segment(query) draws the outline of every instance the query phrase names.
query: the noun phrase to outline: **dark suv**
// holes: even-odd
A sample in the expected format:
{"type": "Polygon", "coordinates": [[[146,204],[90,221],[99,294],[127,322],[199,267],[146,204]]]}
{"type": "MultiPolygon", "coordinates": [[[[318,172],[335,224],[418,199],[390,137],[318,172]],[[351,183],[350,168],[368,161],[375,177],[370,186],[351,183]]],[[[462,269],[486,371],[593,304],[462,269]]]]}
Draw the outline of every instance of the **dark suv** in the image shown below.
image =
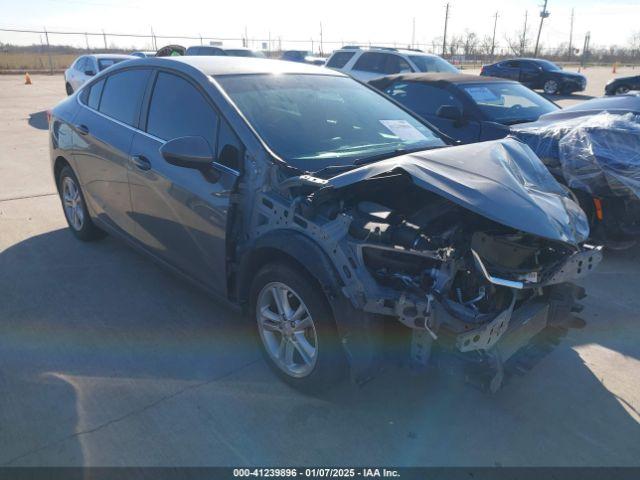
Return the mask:
{"type": "Polygon", "coordinates": [[[243,307],[256,324],[267,361],[280,376],[300,389],[314,390],[336,381],[349,371],[355,381],[367,380],[381,360],[380,352],[401,350],[418,366],[433,364],[463,365],[466,375],[494,390],[499,387],[512,359],[536,336],[564,331],[578,288],[567,282],[588,274],[600,260],[600,250],[582,245],[588,235],[587,218],[529,149],[512,139],[448,148],[447,141],[418,118],[373,89],[337,72],[299,63],[244,58],[190,57],[140,59],[119,64],[97,76],[51,112],[50,147],[53,172],[70,230],[81,240],[97,240],[107,232],[123,238],[164,265],[221,298],[243,307]]]}
{"type": "Polygon", "coordinates": [[[483,66],[479,75],[497,77],[515,80],[532,89],[541,89],[547,94],[567,94],[586,90],[586,77],[581,74],[563,71],[559,66],[550,61],[539,59],[520,58],[502,61],[491,65],[483,66]]]}

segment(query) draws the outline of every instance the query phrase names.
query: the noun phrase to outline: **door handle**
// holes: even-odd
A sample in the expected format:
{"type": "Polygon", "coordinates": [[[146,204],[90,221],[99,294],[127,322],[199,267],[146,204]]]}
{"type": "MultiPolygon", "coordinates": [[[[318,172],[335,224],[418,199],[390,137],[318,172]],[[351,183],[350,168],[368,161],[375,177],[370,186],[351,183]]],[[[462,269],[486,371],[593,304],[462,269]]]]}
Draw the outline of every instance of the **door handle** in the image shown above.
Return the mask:
{"type": "Polygon", "coordinates": [[[89,132],[89,130],[87,126],[83,124],[78,124],[80,125],[76,125],[76,130],[82,135],[87,135],[89,132]]]}
{"type": "Polygon", "coordinates": [[[143,170],[150,170],[151,168],[151,163],[147,158],[142,155],[134,155],[131,157],[131,161],[138,169],[143,170]]]}

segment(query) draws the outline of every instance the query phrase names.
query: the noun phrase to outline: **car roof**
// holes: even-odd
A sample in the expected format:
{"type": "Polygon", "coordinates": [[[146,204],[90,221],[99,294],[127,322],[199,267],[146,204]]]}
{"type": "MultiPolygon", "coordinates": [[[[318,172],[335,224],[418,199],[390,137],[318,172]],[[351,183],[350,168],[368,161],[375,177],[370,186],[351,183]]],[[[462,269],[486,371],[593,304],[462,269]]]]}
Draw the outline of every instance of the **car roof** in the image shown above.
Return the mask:
{"type": "Polygon", "coordinates": [[[213,75],[264,74],[276,73],[285,74],[310,74],[347,77],[345,75],[337,71],[322,67],[301,63],[269,59],[245,57],[217,56],[171,56],[169,57],[155,57],[144,59],[139,58],[135,61],[139,65],[162,66],[175,66],[176,63],[188,65],[201,71],[206,75],[213,75]]]}
{"type": "Polygon", "coordinates": [[[390,47],[385,47],[373,46],[369,47],[355,46],[346,46],[335,50],[332,54],[339,52],[368,52],[391,53],[410,55],[422,56],[431,57],[439,57],[438,55],[432,54],[415,49],[396,48],[390,47]]]}
{"type": "Polygon", "coordinates": [[[378,88],[383,88],[398,80],[403,81],[421,83],[449,83],[453,84],[500,83],[519,83],[508,79],[494,77],[474,75],[461,73],[460,74],[450,73],[437,73],[421,72],[419,73],[407,73],[385,76],[371,81],[370,83],[378,88]]]}

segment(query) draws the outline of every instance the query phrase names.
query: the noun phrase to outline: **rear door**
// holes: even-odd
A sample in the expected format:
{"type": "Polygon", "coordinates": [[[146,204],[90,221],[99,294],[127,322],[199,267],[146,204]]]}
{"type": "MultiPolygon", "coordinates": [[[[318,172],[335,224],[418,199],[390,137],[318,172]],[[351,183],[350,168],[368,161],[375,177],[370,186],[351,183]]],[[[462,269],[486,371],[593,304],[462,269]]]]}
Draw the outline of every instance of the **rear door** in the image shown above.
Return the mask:
{"type": "Polygon", "coordinates": [[[241,170],[239,163],[244,149],[228,124],[222,119],[206,94],[197,84],[175,72],[158,71],[150,94],[143,131],[136,134],[131,151],[132,158],[137,158],[129,173],[137,239],[151,252],[219,293],[226,293],[226,247],[227,216],[230,205],[230,196],[241,170]],[[201,136],[209,143],[218,160],[206,171],[175,166],[166,162],[159,150],[165,142],[182,136],[201,136]]]}
{"type": "Polygon", "coordinates": [[[540,67],[534,62],[526,61],[522,61],[521,64],[519,81],[524,85],[530,88],[534,88],[540,83],[540,79],[542,74],[540,67]]]}
{"type": "Polygon", "coordinates": [[[506,61],[499,64],[499,77],[511,79],[516,81],[520,81],[521,62],[517,60],[509,60],[511,61],[506,61]]]}
{"type": "Polygon", "coordinates": [[[115,72],[101,79],[84,92],[79,100],[82,105],[75,120],[74,151],[75,167],[91,210],[102,220],[123,233],[132,234],[133,224],[128,180],[129,152],[138,123],[141,104],[150,74],[150,69],[128,69],[115,72]]]}

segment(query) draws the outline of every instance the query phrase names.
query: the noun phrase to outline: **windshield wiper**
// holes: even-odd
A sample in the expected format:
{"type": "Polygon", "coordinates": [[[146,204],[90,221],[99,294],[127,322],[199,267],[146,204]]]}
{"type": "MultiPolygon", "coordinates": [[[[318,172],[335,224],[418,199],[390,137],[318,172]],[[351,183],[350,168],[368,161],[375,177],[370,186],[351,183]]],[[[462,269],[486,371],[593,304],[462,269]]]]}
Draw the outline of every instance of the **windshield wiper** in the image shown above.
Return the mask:
{"type": "Polygon", "coordinates": [[[402,155],[424,151],[429,150],[434,148],[438,148],[438,146],[429,146],[427,147],[421,147],[410,149],[402,148],[398,148],[394,150],[378,154],[365,157],[358,158],[353,161],[353,165],[361,165],[391,158],[402,155]]]}

